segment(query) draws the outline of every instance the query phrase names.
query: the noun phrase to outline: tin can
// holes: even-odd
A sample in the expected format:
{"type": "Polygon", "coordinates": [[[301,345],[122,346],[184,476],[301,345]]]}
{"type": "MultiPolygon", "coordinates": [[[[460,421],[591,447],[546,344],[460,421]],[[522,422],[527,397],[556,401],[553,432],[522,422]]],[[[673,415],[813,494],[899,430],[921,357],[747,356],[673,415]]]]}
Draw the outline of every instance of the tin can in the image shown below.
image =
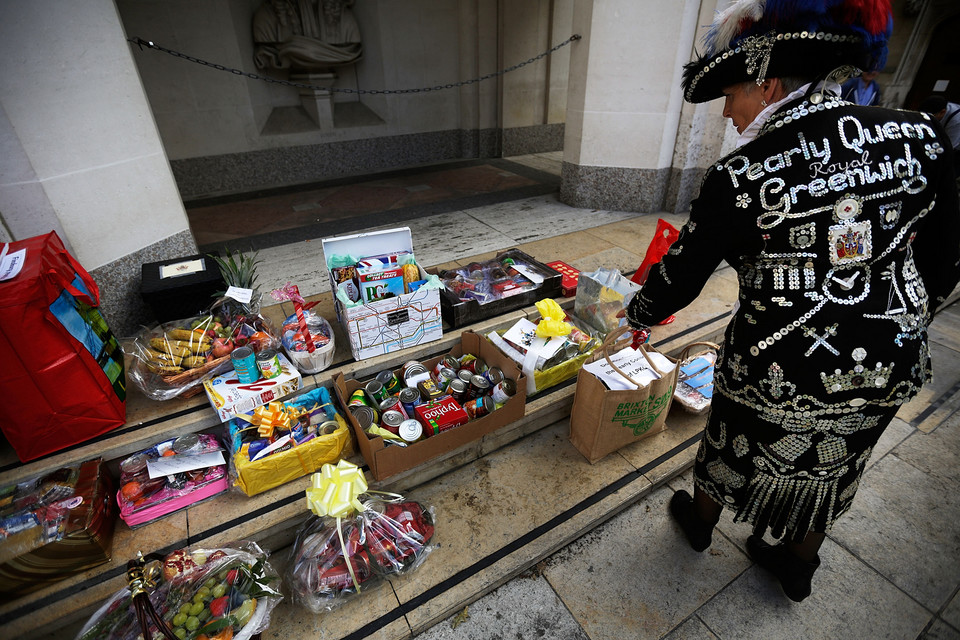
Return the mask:
{"type": "Polygon", "coordinates": [[[455,371],[460,367],[458,360],[453,356],[448,354],[442,357],[435,366],[432,372],[438,377],[442,369],[447,368],[451,369],[455,371]]]}
{"type": "Polygon", "coordinates": [[[475,397],[485,396],[490,392],[491,386],[490,381],[481,375],[472,375],[470,385],[475,397]]]}
{"type": "Polygon", "coordinates": [[[451,382],[447,390],[448,394],[460,403],[461,405],[471,399],[468,385],[464,381],[457,379],[451,382]]]}
{"type": "Polygon", "coordinates": [[[396,411],[402,414],[405,419],[409,419],[411,416],[406,411],[398,396],[390,396],[381,403],[380,408],[382,414],[385,414],[390,411],[396,411]]]}
{"type": "Polygon", "coordinates": [[[391,370],[385,370],[380,372],[376,376],[376,380],[380,382],[384,387],[389,395],[395,395],[403,388],[399,379],[395,373],[391,370]]]}
{"type": "Polygon", "coordinates": [[[467,353],[462,355],[459,360],[459,364],[458,369],[466,369],[473,372],[474,368],[474,361],[478,358],[475,355],[467,353]]]}
{"type": "Polygon", "coordinates": [[[389,410],[382,413],[380,425],[384,429],[398,435],[398,430],[400,425],[406,418],[403,414],[398,411],[393,410],[389,410]]]}
{"type": "Polygon", "coordinates": [[[506,403],[512,396],[516,394],[516,383],[511,378],[504,378],[502,381],[493,387],[491,397],[496,405],[501,405],[506,403]]]}
{"type": "Polygon", "coordinates": [[[466,369],[460,369],[457,373],[458,378],[463,381],[468,385],[470,384],[473,374],[470,370],[466,369]]]}
{"type": "Polygon", "coordinates": [[[438,386],[445,390],[451,381],[457,378],[457,374],[455,369],[447,367],[443,367],[435,376],[438,386]]]}
{"type": "Polygon", "coordinates": [[[369,398],[377,405],[383,402],[389,395],[382,383],[375,379],[368,382],[364,388],[369,398]]]}
{"type": "Polygon", "coordinates": [[[403,441],[411,443],[420,440],[423,436],[423,429],[421,424],[415,419],[409,419],[403,421],[398,428],[398,434],[403,441]]]}
{"type": "Polygon", "coordinates": [[[419,382],[429,378],[429,372],[425,366],[418,362],[410,364],[410,366],[405,368],[404,373],[403,380],[407,387],[416,387],[419,382]]]}
{"type": "Polygon", "coordinates": [[[230,356],[239,381],[244,384],[251,384],[257,382],[260,377],[260,372],[257,365],[256,356],[253,350],[250,347],[244,346],[236,348],[231,352],[230,356]]]}
{"type": "Polygon", "coordinates": [[[405,378],[407,376],[407,372],[410,367],[421,366],[423,365],[420,362],[415,360],[411,360],[406,362],[401,366],[400,375],[401,378],[405,378]]]}
{"type": "Polygon", "coordinates": [[[414,415],[413,408],[420,403],[420,395],[418,389],[408,387],[403,389],[399,392],[398,397],[408,416],[414,415]]]}
{"type": "Polygon", "coordinates": [[[432,378],[428,377],[427,379],[418,383],[417,387],[422,401],[428,402],[444,395],[443,391],[432,378]]]}
{"type": "Polygon", "coordinates": [[[379,413],[372,407],[365,405],[357,405],[349,407],[351,413],[357,421],[361,429],[365,431],[370,427],[378,423],[379,421],[379,413]]]}
{"type": "Polygon", "coordinates": [[[281,373],[281,366],[276,349],[268,348],[261,351],[256,355],[257,366],[263,378],[268,379],[278,377],[281,373]]]}
{"type": "Polygon", "coordinates": [[[353,406],[372,406],[371,402],[363,388],[355,390],[351,395],[348,401],[348,407],[353,406]]]}
{"type": "Polygon", "coordinates": [[[488,396],[482,396],[469,401],[462,406],[472,420],[487,415],[496,409],[493,400],[488,396]]]}
{"type": "Polygon", "coordinates": [[[173,442],[172,449],[176,455],[192,455],[200,453],[203,447],[197,434],[191,433],[179,437],[173,442]]]}
{"type": "Polygon", "coordinates": [[[505,378],[504,374],[500,368],[495,366],[487,369],[487,371],[483,374],[488,380],[491,384],[491,386],[495,386],[505,378]]]}
{"type": "Polygon", "coordinates": [[[326,421],[319,425],[318,435],[329,435],[335,432],[339,428],[339,424],[335,421],[326,421]]]}

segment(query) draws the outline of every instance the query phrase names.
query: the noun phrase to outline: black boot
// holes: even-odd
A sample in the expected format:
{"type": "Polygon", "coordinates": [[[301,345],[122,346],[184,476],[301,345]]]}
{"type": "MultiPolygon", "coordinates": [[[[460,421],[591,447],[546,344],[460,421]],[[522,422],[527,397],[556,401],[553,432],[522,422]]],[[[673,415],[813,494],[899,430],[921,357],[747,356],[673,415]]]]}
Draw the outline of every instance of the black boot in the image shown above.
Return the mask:
{"type": "Polygon", "coordinates": [[[684,490],[679,490],[672,497],[670,503],[670,512],[681,528],[693,549],[698,552],[706,550],[712,542],[712,533],[715,523],[704,522],[694,513],[693,498],[684,490]]]}
{"type": "Polygon", "coordinates": [[[819,555],[814,561],[807,562],[799,558],[789,551],[783,543],[774,546],[767,543],[759,536],[751,535],[747,541],[747,548],[751,557],[758,565],[774,574],[778,579],[786,596],[796,602],[800,602],[811,594],[811,580],[814,573],[820,565],[819,555]]]}

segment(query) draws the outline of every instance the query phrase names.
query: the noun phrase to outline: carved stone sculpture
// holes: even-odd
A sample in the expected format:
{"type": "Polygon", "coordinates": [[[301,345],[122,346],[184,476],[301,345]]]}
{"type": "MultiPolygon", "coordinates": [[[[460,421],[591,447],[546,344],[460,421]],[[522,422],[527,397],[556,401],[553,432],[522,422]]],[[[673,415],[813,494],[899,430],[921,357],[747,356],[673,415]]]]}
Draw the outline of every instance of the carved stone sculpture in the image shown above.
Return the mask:
{"type": "Polygon", "coordinates": [[[351,64],[359,60],[362,54],[362,48],[359,27],[350,8],[354,0],[265,0],[255,12],[253,18],[253,39],[256,46],[254,56],[257,69],[289,69],[308,72],[325,71],[333,67],[351,64]]]}

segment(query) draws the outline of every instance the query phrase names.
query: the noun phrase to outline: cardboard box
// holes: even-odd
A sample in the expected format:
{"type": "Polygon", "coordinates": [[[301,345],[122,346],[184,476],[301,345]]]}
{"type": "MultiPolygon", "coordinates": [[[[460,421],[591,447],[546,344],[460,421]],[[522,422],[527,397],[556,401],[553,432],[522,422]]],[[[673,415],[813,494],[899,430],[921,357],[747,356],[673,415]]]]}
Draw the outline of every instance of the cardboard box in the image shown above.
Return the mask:
{"type": "MultiPolygon", "coordinates": [[[[337,315],[349,338],[353,358],[359,360],[438,340],[442,337],[440,290],[421,288],[411,293],[346,308],[337,300],[336,307],[337,315]]],[[[324,265],[328,264],[330,257],[336,255],[348,255],[358,259],[370,256],[392,253],[413,252],[412,239],[409,228],[404,227],[390,230],[323,239],[324,265]]],[[[330,273],[332,291],[336,291],[337,283],[330,273]]],[[[418,267],[423,280],[429,276],[422,268],[418,267]]]]}
{"type": "Polygon", "coordinates": [[[576,293],[580,271],[573,267],[562,261],[547,262],[547,266],[562,274],[561,287],[561,292],[564,297],[573,297],[576,293]]]}
{"type": "MultiPolygon", "coordinates": [[[[537,288],[527,290],[495,300],[482,304],[476,300],[463,300],[454,292],[446,288],[442,289],[440,293],[441,309],[443,320],[455,328],[464,326],[517,309],[532,305],[541,299],[560,297],[562,275],[516,248],[497,253],[497,259],[510,257],[521,263],[527,264],[534,273],[542,277],[543,281],[537,288]]],[[[437,269],[428,269],[432,273],[436,273],[437,269]]]]}
{"type": "Polygon", "coordinates": [[[296,367],[291,364],[283,354],[277,354],[281,364],[281,375],[271,379],[261,379],[251,384],[241,384],[234,370],[205,381],[203,385],[212,406],[222,421],[227,423],[235,414],[249,412],[257,407],[290,394],[299,389],[302,383],[301,375],[296,367]]]}
{"type": "MultiPolygon", "coordinates": [[[[492,345],[481,335],[467,331],[462,334],[460,343],[449,352],[457,358],[465,353],[477,355],[486,361],[488,365],[500,367],[506,376],[514,379],[517,383],[517,392],[500,408],[487,415],[441,433],[430,436],[407,447],[387,446],[381,438],[370,438],[360,427],[348,410],[347,416],[356,437],[359,448],[375,479],[381,480],[424,463],[438,456],[475,440],[523,417],[526,403],[526,381],[516,364],[492,345]]],[[[339,373],[334,376],[334,387],[342,407],[348,406],[347,400],[354,391],[363,387],[363,382],[353,379],[347,380],[339,373]]],[[[439,361],[440,356],[423,362],[430,370],[439,361]]]]}

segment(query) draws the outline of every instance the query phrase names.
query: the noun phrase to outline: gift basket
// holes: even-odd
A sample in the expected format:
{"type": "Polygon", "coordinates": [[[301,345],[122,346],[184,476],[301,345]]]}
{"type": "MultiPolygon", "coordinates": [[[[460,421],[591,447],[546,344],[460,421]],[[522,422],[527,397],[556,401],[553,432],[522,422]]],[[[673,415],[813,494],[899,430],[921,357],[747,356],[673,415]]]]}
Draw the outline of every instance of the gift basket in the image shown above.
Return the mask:
{"type": "Polygon", "coordinates": [[[227,470],[222,447],[214,436],[207,434],[187,434],[175,439],[164,441],[124,459],[120,464],[120,487],[117,496],[121,519],[131,527],[139,526],[222,492],[228,488],[227,470]]]}
{"type": "Polygon", "coordinates": [[[576,291],[574,313],[576,317],[605,335],[616,329],[626,322],[616,315],[627,306],[635,293],[639,291],[641,287],[623,276],[618,269],[601,268],[593,272],[580,274],[576,291]]]}
{"type": "Polygon", "coordinates": [[[321,472],[313,476],[311,488],[307,490],[307,500],[313,514],[298,530],[285,577],[295,600],[315,613],[333,610],[349,598],[375,586],[387,576],[405,574],[417,569],[433,549],[435,526],[434,510],[400,495],[369,491],[361,469],[342,460],[338,465],[324,465],[321,472]]]}
{"type": "Polygon", "coordinates": [[[272,291],[271,296],[278,301],[292,301],[296,312],[285,319],[280,332],[282,346],[289,359],[302,373],[311,374],[318,373],[331,366],[335,350],[335,342],[332,328],[326,319],[311,312],[317,301],[307,303],[301,296],[297,286],[288,283],[285,287],[272,291]]]}
{"type": "Polygon", "coordinates": [[[544,299],[535,304],[541,315],[537,323],[522,318],[504,333],[490,332],[486,337],[501,351],[519,364],[526,377],[528,396],[560,383],[576,375],[583,363],[603,341],[594,334],[594,330],[570,316],[553,299],[544,299]]]}
{"type": "Polygon", "coordinates": [[[279,575],[267,561],[267,554],[252,542],[239,542],[220,548],[175,551],[161,561],[144,562],[141,557],[128,564],[128,586],[114,594],[90,619],[77,636],[77,640],[133,640],[144,637],[177,640],[248,640],[267,629],[271,612],[283,597],[279,589],[279,575]]]}
{"type": "Polygon", "coordinates": [[[352,454],[352,442],[348,424],[335,408],[327,388],[321,387],[284,402],[272,402],[251,412],[239,415],[227,424],[227,438],[231,445],[230,472],[234,484],[248,496],[252,496],[318,470],[323,465],[352,454]]]}
{"type": "Polygon", "coordinates": [[[707,347],[713,351],[703,351],[681,361],[680,366],[677,385],[673,398],[685,409],[693,413],[703,413],[710,407],[713,391],[714,370],[719,346],[714,343],[696,343],[707,347]]]}
{"type": "Polygon", "coordinates": [[[25,594],[110,560],[116,510],[113,500],[113,482],[102,460],[97,458],[0,487],[0,594],[17,596],[25,594]]]}
{"type": "Polygon", "coordinates": [[[134,359],[130,371],[130,379],[148,397],[154,400],[167,400],[177,396],[190,397],[201,392],[203,381],[232,369],[231,354],[236,348],[247,346],[257,353],[264,349],[278,347],[279,343],[273,336],[274,332],[268,321],[257,313],[237,313],[239,306],[222,302],[212,308],[221,312],[144,328],[124,350],[134,359]]]}

